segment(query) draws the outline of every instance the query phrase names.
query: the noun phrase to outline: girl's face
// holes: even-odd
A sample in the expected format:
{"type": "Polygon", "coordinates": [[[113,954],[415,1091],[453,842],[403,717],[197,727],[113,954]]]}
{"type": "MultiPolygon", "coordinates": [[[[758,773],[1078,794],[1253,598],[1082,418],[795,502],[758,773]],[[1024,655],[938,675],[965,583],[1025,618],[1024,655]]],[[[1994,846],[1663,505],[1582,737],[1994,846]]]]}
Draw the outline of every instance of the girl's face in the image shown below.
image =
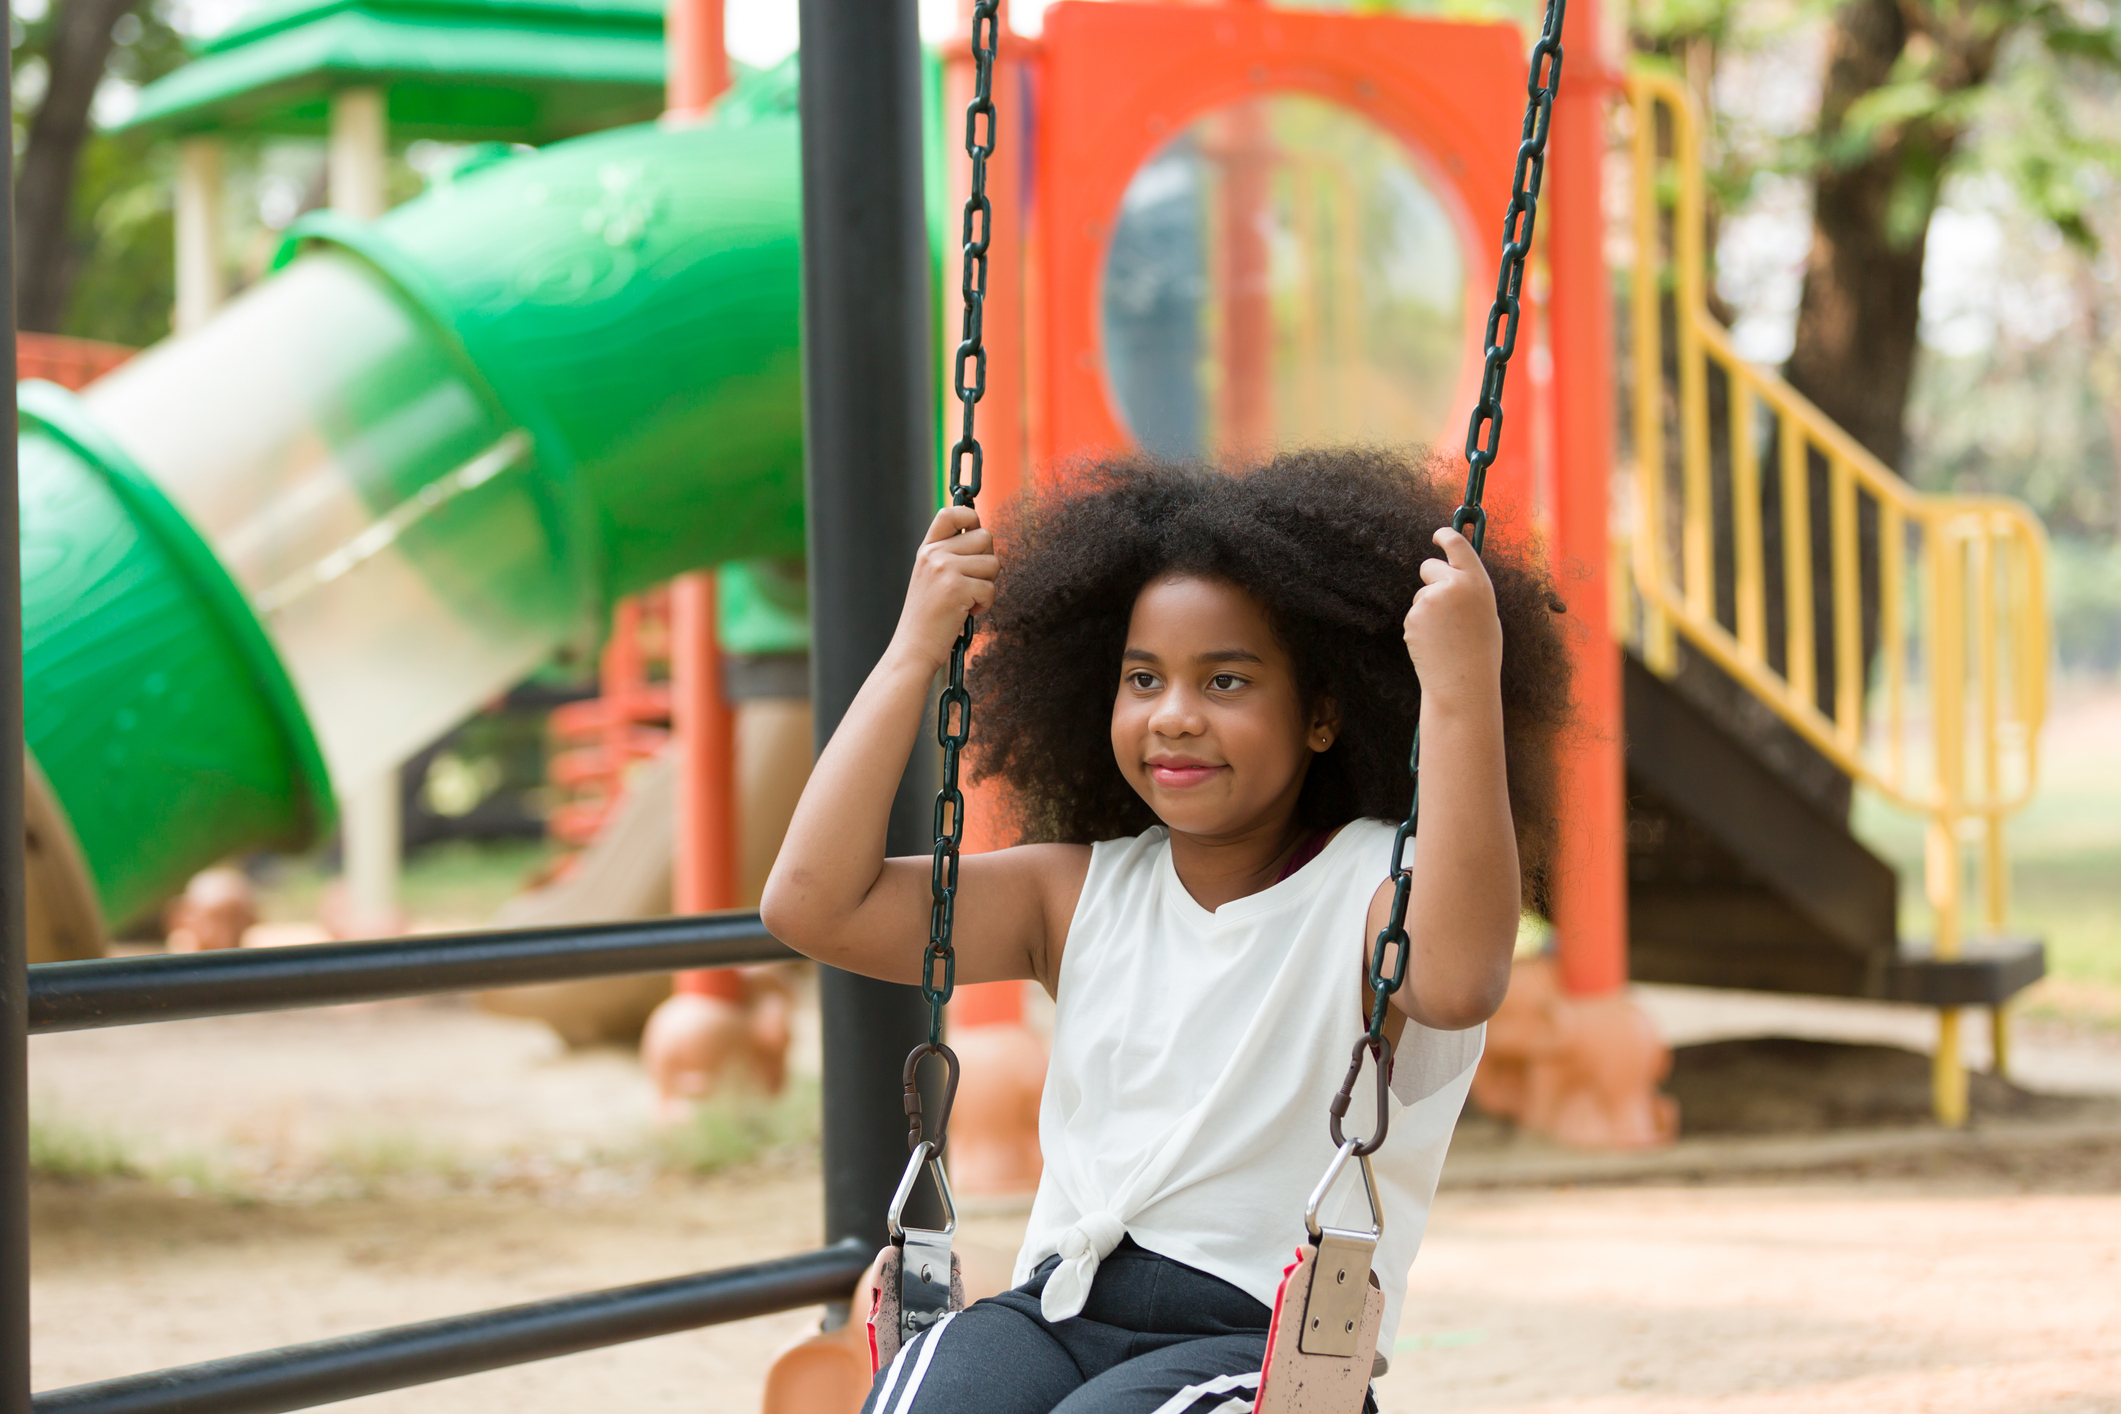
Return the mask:
{"type": "Polygon", "coordinates": [[[1263,605],[1225,580],[1173,575],[1144,587],[1133,607],[1111,719],[1111,740],[1118,766],[1159,819],[1176,832],[1207,838],[1238,836],[1265,827],[1285,828],[1293,813],[1311,755],[1330,747],[1336,727],[1329,702],[1306,712],[1289,655],[1277,640],[1263,605]]]}

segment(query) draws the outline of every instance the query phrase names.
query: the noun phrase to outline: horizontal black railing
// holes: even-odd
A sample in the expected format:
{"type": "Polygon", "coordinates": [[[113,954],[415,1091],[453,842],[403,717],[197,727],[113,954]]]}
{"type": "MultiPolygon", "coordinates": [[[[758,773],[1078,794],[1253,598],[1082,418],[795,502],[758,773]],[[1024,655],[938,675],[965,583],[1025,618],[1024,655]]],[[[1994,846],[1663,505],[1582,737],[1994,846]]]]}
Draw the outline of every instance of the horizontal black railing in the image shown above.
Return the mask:
{"type": "Polygon", "coordinates": [[[29,968],[29,1030],[35,1034],[378,1000],[617,975],[655,973],[797,959],[798,955],[767,933],[756,911],[601,924],[441,934],[374,942],[349,942],[40,964],[29,968]]]}
{"type": "Polygon", "coordinates": [[[732,1268],[447,1318],[39,1393],[34,1397],[34,1414],[276,1414],[513,1365],[846,1298],[875,1253],[850,1239],[814,1252],[732,1268]]]}
{"type": "MultiPolygon", "coordinates": [[[[767,932],[756,912],[740,912],[606,924],[484,931],[389,940],[42,964],[29,968],[29,1030],[45,1033],[612,976],[789,960],[799,956],[767,932]]],[[[273,1414],[556,1356],[845,1298],[874,1253],[852,1239],[801,1256],[431,1321],[45,1392],[34,1397],[36,1414],[273,1414]]]]}

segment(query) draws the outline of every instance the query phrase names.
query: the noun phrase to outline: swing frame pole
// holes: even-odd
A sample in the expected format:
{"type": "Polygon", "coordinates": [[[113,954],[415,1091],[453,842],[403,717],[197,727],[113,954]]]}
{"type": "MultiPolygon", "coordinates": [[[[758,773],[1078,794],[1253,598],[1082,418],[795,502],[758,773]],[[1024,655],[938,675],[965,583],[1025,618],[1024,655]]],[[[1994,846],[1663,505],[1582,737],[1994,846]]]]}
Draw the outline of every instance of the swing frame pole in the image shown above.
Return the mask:
{"type": "MultiPolygon", "coordinates": [[[[0,368],[7,404],[5,450],[0,452],[0,1414],[29,1414],[31,1407],[29,1289],[27,1007],[28,997],[23,808],[24,743],[17,443],[13,217],[11,201],[0,208],[0,313],[4,313],[5,336],[0,368]]],[[[0,197],[13,191],[12,149],[0,155],[0,197]]],[[[11,73],[0,75],[0,98],[11,102],[11,73]]]]}
{"type": "MultiPolygon", "coordinates": [[[[815,740],[820,751],[891,639],[912,559],[936,507],[937,472],[928,236],[923,201],[922,82],[917,0],[800,0],[800,101],[803,210],[804,431],[815,740]]],[[[820,997],[824,1043],[822,1113],[825,1240],[854,1238],[875,1249],[886,1243],[886,1211],[905,1164],[905,1117],[899,1086],[901,1058],[927,1035],[928,1014],[919,990],[820,967],[820,997]]],[[[933,845],[932,803],[938,782],[933,750],[917,749],[894,798],[887,834],[887,853],[925,856],[933,845]]],[[[920,939],[908,935],[908,956],[916,955],[920,939]]]]}

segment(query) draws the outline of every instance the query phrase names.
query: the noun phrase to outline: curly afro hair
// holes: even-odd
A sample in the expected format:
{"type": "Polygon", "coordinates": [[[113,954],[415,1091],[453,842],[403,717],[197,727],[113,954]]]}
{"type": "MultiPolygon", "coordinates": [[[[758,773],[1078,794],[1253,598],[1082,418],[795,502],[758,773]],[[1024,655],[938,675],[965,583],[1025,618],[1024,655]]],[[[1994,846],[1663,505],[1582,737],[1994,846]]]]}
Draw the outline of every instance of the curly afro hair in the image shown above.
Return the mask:
{"type": "MultiPolygon", "coordinates": [[[[1402,624],[1424,560],[1442,556],[1431,539],[1459,502],[1455,480],[1439,459],[1414,459],[1374,448],[1297,451],[1236,473],[1130,453],[1078,468],[1056,488],[1024,495],[1002,520],[1000,585],[970,677],[977,703],[974,779],[997,779],[1009,788],[1023,841],[1091,842],[1134,834],[1158,822],[1112,758],[1108,725],[1135,598],[1153,580],[1176,573],[1218,578],[1242,588],[1266,608],[1308,702],[1330,696],[1341,714],[1339,739],[1311,762],[1297,810],[1305,827],[1331,829],[1358,817],[1403,820],[1411,801],[1408,759],[1422,691],[1404,645],[1402,624]]],[[[1554,831],[1555,747],[1570,701],[1568,656],[1556,615],[1562,607],[1533,547],[1491,534],[1484,553],[1505,635],[1501,683],[1509,792],[1528,902],[1541,906],[1554,831]]]]}

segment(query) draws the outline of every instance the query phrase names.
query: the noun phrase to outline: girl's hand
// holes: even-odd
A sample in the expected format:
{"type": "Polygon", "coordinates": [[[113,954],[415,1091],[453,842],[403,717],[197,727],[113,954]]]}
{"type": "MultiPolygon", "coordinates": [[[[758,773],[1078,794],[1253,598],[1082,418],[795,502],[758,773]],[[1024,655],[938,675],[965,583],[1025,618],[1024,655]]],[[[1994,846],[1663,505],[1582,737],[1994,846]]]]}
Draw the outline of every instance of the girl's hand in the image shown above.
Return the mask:
{"type": "Polygon", "coordinates": [[[975,508],[949,505],[937,512],[918,553],[891,650],[911,657],[931,670],[943,668],[967,616],[988,608],[994,600],[999,566],[992,534],[981,527],[975,508]]]}
{"type": "Polygon", "coordinates": [[[1447,558],[1424,560],[1421,569],[1422,584],[1404,621],[1404,636],[1426,698],[1454,705],[1493,696],[1499,689],[1502,637],[1492,583],[1478,554],[1463,535],[1447,526],[1437,530],[1433,538],[1447,558]]]}

